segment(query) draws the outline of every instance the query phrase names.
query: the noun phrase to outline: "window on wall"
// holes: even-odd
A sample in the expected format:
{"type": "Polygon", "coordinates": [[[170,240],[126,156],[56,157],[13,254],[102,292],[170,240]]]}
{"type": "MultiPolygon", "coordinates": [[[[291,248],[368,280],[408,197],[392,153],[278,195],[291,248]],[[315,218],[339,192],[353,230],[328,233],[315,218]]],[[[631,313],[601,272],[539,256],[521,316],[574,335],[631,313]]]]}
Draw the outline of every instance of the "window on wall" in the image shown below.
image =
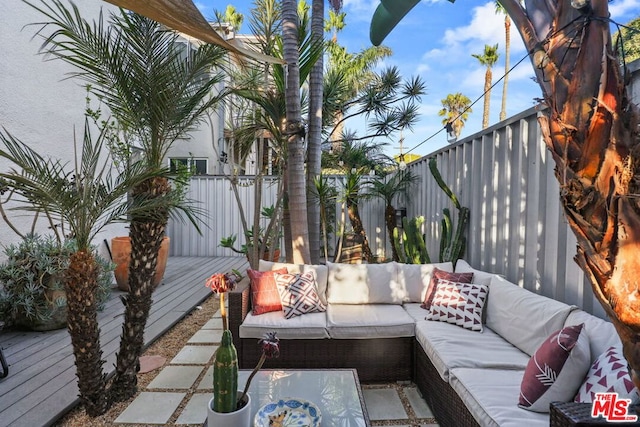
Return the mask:
{"type": "Polygon", "coordinates": [[[186,167],[188,171],[196,175],[203,175],[207,174],[207,159],[181,158],[169,158],[171,172],[177,172],[179,166],[186,167]]]}

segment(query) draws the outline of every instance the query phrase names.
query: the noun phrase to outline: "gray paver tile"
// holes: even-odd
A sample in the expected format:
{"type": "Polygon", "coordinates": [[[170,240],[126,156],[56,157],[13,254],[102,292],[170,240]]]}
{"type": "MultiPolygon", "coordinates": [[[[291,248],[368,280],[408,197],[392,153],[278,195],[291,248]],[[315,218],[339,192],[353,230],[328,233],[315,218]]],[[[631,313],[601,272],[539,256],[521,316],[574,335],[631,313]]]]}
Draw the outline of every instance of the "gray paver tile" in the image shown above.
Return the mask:
{"type": "Polygon", "coordinates": [[[416,387],[404,387],[403,390],[408,399],[415,414],[417,418],[433,418],[434,416],[431,410],[427,404],[418,391],[416,387]]]}
{"type": "Polygon", "coordinates": [[[162,425],[166,424],[187,393],[153,392],[141,392],[134,400],[120,415],[114,422],[118,424],[132,423],[133,424],[158,424],[162,425]]]}
{"type": "Polygon", "coordinates": [[[223,329],[222,321],[221,317],[216,317],[218,318],[213,318],[208,321],[202,328],[203,329],[223,329]]]}
{"type": "Polygon", "coordinates": [[[221,314],[220,310],[218,310],[213,314],[212,318],[220,318],[221,320],[221,314]]]}
{"type": "Polygon", "coordinates": [[[189,344],[220,344],[223,330],[201,329],[194,334],[188,341],[189,344]]]}
{"type": "MultiPolygon", "coordinates": [[[[203,390],[213,390],[213,368],[211,365],[207,370],[205,374],[197,388],[198,391],[203,390]]],[[[238,376],[238,385],[239,389],[243,389],[250,374],[250,371],[239,371],[238,376]]]]}
{"type": "Polygon", "coordinates": [[[199,345],[201,346],[191,345],[187,345],[171,360],[170,364],[205,364],[209,362],[218,346],[199,345]]]}
{"type": "Polygon", "coordinates": [[[395,389],[377,389],[367,389],[363,390],[364,400],[371,420],[399,420],[408,419],[408,417],[400,399],[395,389]]]}
{"type": "Polygon", "coordinates": [[[209,401],[214,395],[211,393],[196,393],[191,398],[176,421],[176,424],[197,424],[201,425],[207,418],[207,405],[209,401]]]}
{"type": "Polygon", "coordinates": [[[201,366],[166,366],[151,382],[146,388],[152,389],[156,388],[163,389],[188,389],[193,385],[204,368],[201,366]]]}

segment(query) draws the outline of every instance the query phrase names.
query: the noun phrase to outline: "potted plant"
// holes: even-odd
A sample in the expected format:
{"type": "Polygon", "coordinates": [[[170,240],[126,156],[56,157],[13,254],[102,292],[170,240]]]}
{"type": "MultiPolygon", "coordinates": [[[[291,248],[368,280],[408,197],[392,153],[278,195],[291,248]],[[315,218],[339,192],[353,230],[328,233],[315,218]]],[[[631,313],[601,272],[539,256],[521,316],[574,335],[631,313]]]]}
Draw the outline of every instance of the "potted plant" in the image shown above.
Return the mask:
{"type": "MultiPolygon", "coordinates": [[[[254,245],[257,245],[262,254],[260,258],[270,261],[278,261],[280,257],[280,252],[279,243],[281,236],[281,231],[275,231],[280,227],[276,226],[271,228],[258,227],[258,233],[254,232],[255,227],[253,226],[246,231],[245,235],[247,243],[240,246],[240,248],[236,248],[237,235],[233,234],[227,237],[223,237],[220,241],[219,246],[231,249],[233,252],[244,254],[250,261],[249,256],[254,245]]],[[[272,205],[271,207],[264,207],[261,212],[262,217],[270,220],[274,217],[275,209],[272,205]]]]}
{"type": "MultiPolygon", "coordinates": [[[[112,259],[115,264],[114,274],[118,288],[123,291],[127,292],[130,290],[128,281],[129,271],[129,267],[131,256],[131,238],[128,236],[118,236],[111,239],[111,253],[112,259]]],[[[158,254],[157,264],[154,276],[152,282],[154,288],[158,286],[162,280],[164,275],[168,259],[170,238],[165,236],[162,241],[158,254]]]]}
{"type": "MultiPolygon", "coordinates": [[[[7,261],[0,265],[0,319],[9,324],[26,327],[35,331],[44,331],[63,328],[67,325],[67,296],[64,287],[64,274],[69,264],[71,255],[75,250],[75,242],[70,240],[60,243],[54,237],[29,234],[18,244],[9,245],[5,250],[7,261]]],[[[99,268],[97,294],[98,309],[102,308],[110,295],[113,265],[96,255],[99,268]]]]}
{"type": "Polygon", "coordinates": [[[251,373],[243,390],[238,391],[238,367],[237,354],[228,325],[225,303],[225,293],[233,289],[242,276],[235,269],[233,272],[224,274],[220,273],[212,275],[206,282],[206,286],[220,296],[220,308],[223,325],[223,332],[221,343],[214,356],[213,381],[214,394],[207,407],[208,416],[207,423],[209,427],[226,426],[249,427],[251,423],[251,398],[248,392],[252,379],[268,358],[279,356],[279,340],[275,332],[267,333],[259,342],[262,348],[262,354],[258,363],[251,373]]]}

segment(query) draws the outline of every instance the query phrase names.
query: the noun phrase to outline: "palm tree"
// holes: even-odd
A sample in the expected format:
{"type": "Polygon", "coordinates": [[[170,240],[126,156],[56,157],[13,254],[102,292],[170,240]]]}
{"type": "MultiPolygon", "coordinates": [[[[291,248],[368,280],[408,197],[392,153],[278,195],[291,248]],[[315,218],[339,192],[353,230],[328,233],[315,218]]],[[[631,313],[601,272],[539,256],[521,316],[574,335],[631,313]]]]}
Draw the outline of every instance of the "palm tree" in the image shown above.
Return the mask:
{"type": "MultiPolygon", "coordinates": [[[[209,109],[216,105],[224,94],[212,95],[215,85],[222,81],[222,74],[213,70],[222,63],[225,53],[221,48],[211,45],[202,45],[184,61],[182,45],[176,42],[178,35],[165,29],[158,23],[142,16],[122,10],[119,14],[111,14],[106,25],[102,16],[93,25],[84,19],[75,5],[69,10],[58,0],[50,2],[42,1],[42,7],[35,7],[50,20],[47,25],[57,29],[44,42],[41,50],[78,68],[72,75],[87,82],[93,91],[109,108],[120,127],[140,145],[144,153],[144,163],[151,170],[157,170],[163,164],[167,151],[175,141],[182,139],[199,124],[209,109]]],[[[151,305],[152,281],[157,262],[157,255],[172,206],[158,208],[158,214],[154,220],[131,214],[130,233],[132,248],[129,278],[130,293],[124,298],[125,314],[122,335],[111,392],[114,400],[126,400],[135,393],[138,358],[142,350],[144,330],[151,305]]],[[[151,178],[133,189],[131,193],[133,197],[163,200],[173,192],[167,178],[160,176],[151,178]]]]}
{"type": "Polygon", "coordinates": [[[490,105],[490,97],[492,81],[492,68],[497,61],[499,56],[497,51],[498,49],[498,43],[495,46],[485,45],[483,55],[475,54],[471,55],[478,60],[480,64],[486,67],[484,87],[484,96],[483,119],[482,125],[483,129],[488,127],[489,123],[490,105]]]}
{"type": "Polygon", "coordinates": [[[348,138],[342,143],[341,149],[324,155],[323,160],[325,164],[333,166],[339,165],[345,176],[345,184],[343,200],[346,206],[353,232],[363,240],[363,254],[366,260],[371,263],[376,261],[370,248],[358,207],[363,197],[361,193],[363,176],[371,170],[380,171],[391,165],[393,161],[383,152],[385,144],[365,141],[358,141],[348,138]]]}
{"type": "Polygon", "coordinates": [[[506,119],[507,88],[508,84],[510,64],[510,39],[511,19],[502,6],[497,0],[495,4],[497,14],[504,14],[505,40],[505,71],[503,79],[503,83],[501,107],[499,118],[501,121],[506,119]]]}
{"type": "Polygon", "coordinates": [[[338,33],[344,29],[346,25],[345,19],[347,13],[336,10],[331,9],[329,12],[328,17],[324,24],[324,32],[331,32],[332,36],[331,40],[333,43],[337,43],[338,39],[337,37],[338,33]]]}
{"type": "MultiPolygon", "coordinates": [[[[366,192],[369,196],[381,198],[385,203],[385,220],[389,241],[393,243],[393,232],[396,227],[395,208],[393,204],[400,197],[407,197],[410,193],[411,189],[419,182],[419,177],[409,170],[403,171],[395,171],[389,174],[383,174],[372,181],[371,186],[366,192]]],[[[399,261],[399,257],[395,245],[391,244],[393,261],[399,261]]]]}
{"type": "Polygon", "coordinates": [[[95,141],[91,137],[89,124],[86,120],[80,156],[71,168],[57,160],[43,157],[34,150],[5,131],[0,134],[0,141],[4,146],[0,151],[0,156],[10,161],[17,168],[0,174],[0,178],[8,187],[24,197],[25,209],[46,213],[68,225],[77,248],[70,258],[70,263],[64,277],[64,285],[67,296],[67,320],[74,356],[81,400],[90,416],[97,416],[104,413],[110,405],[109,395],[106,391],[106,376],[103,371],[103,361],[100,343],[100,332],[97,315],[98,264],[94,256],[91,243],[96,234],[107,225],[117,220],[125,220],[127,213],[145,217],[151,220],[158,220],[152,214],[158,206],[165,207],[167,201],[151,200],[146,210],[140,205],[127,205],[125,201],[130,190],[156,177],[151,170],[139,164],[132,166],[116,177],[110,175],[113,160],[103,149],[108,132],[103,130],[95,141]]]}
{"type": "Polygon", "coordinates": [[[232,5],[227,5],[224,14],[216,10],[215,15],[218,23],[226,22],[232,26],[235,33],[239,33],[242,24],[244,20],[244,15],[238,12],[236,8],[232,5]]]}
{"type": "Polygon", "coordinates": [[[446,124],[451,123],[457,139],[460,136],[461,132],[470,113],[472,113],[471,104],[471,100],[466,96],[459,92],[454,94],[448,94],[446,98],[442,99],[441,103],[443,107],[438,113],[439,116],[444,117],[441,123],[446,124]]]}

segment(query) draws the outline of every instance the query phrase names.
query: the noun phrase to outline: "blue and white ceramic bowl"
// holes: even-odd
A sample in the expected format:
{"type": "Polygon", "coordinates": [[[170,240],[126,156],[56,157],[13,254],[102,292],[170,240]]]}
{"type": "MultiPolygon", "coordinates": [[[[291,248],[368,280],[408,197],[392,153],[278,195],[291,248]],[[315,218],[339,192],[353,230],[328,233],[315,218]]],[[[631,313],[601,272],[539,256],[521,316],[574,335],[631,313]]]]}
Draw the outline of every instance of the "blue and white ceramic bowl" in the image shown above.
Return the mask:
{"type": "Polygon", "coordinates": [[[321,420],[321,414],[317,406],[310,402],[305,400],[293,398],[285,398],[275,402],[271,402],[261,407],[255,416],[254,421],[254,427],[319,427],[321,420]]]}

